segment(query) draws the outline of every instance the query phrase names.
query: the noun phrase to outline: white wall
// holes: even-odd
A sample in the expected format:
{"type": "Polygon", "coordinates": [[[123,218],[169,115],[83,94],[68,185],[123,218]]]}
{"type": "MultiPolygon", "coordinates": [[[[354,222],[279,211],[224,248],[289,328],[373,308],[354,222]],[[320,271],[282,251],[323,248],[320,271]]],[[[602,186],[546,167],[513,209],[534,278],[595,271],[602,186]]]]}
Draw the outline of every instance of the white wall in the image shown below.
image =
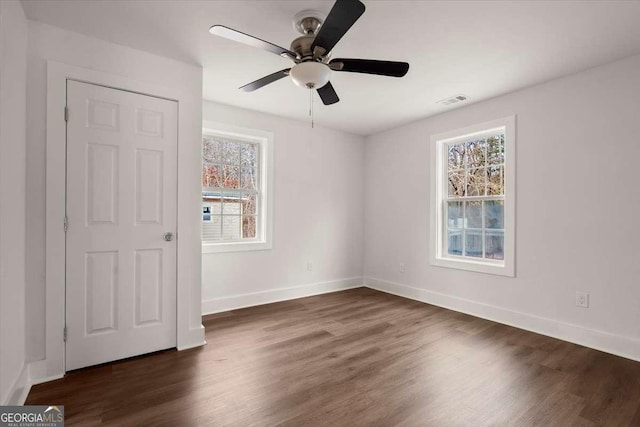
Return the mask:
{"type": "Polygon", "coordinates": [[[21,392],[20,387],[24,386],[25,336],[25,205],[26,143],[25,139],[26,115],[27,22],[20,1],[0,1],[0,8],[0,404],[14,403],[21,392]]]}
{"type": "Polygon", "coordinates": [[[447,306],[635,358],[640,360],[640,199],[638,195],[638,174],[640,155],[640,55],[449,112],[367,138],[366,157],[365,273],[371,286],[447,306]],[[429,245],[433,242],[429,228],[430,166],[429,136],[513,114],[517,115],[516,162],[516,278],[510,278],[436,267],[429,265],[429,245]],[[576,290],[589,292],[591,300],[588,310],[575,307],[576,290]],[[399,262],[406,263],[407,273],[399,273],[399,262]]]}
{"type": "Polygon", "coordinates": [[[47,83],[46,64],[48,60],[120,76],[147,84],[179,90],[187,94],[187,102],[180,103],[179,175],[186,161],[189,169],[185,175],[180,175],[179,185],[191,188],[187,194],[180,190],[179,199],[182,203],[187,199],[189,205],[193,204],[193,217],[188,219],[194,224],[190,229],[180,228],[179,252],[185,253],[189,260],[189,283],[193,283],[193,293],[188,296],[194,308],[188,320],[194,329],[200,324],[200,278],[199,211],[199,178],[201,126],[202,72],[201,68],[78,34],[29,20],[28,79],[27,183],[27,248],[29,267],[27,274],[27,355],[30,360],[39,360],[45,358],[45,211],[46,111],[47,83]],[[187,129],[185,134],[190,138],[183,138],[183,128],[187,129]]]}
{"type": "Polygon", "coordinates": [[[215,254],[203,254],[203,312],[208,313],[253,304],[294,297],[362,284],[362,269],[364,166],[364,138],[316,126],[313,130],[310,123],[285,119],[265,114],[208,102],[204,102],[203,119],[274,133],[274,234],[272,250],[215,254]],[[307,271],[307,260],[313,263],[313,271],[307,271]]]}
{"type": "MultiPolygon", "coordinates": [[[[634,185],[640,145],[637,141],[640,105],[640,57],[634,57],[417,122],[367,139],[290,120],[208,102],[204,104],[203,119],[274,132],[275,136],[274,235],[273,250],[202,255],[203,311],[209,312],[360,284],[363,268],[371,286],[438,303],[640,359],[640,263],[639,228],[634,225],[640,209],[634,185]],[[517,207],[516,278],[498,277],[429,266],[429,135],[512,114],[517,114],[517,207]],[[584,310],[574,306],[575,290],[591,293],[591,308],[584,310]],[[400,261],[408,266],[404,275],[399,272],[400,261]],[[313,262],[313,271],[306,271],[307,261],[313,262]]],[[[201,98],[201,70],[192,66],[34,22],[29,21],[26,210],[27,353],[28,360],[41,360],[45,353],[44,248],[46,61],[52,60],[167,86],[180,85],[201,98]]],[[[18,116],[4,118],[6,96],[2,92],[2,154],[0,223],[2,282],[2,363],[1,392],[5,392],[6,372],[15,373],[24,357],[20,347],[5,358],[5,339],[20,341],[20,329],[3,326],[19,318],[24,257],[20,255],[21,205],[25,191],[18,176],[24,175],[24,152],[19,145],[4,146],[5,122],[16,126],[16,141],[20,141],[20,115],[13,102],[10,111],[18,116]],[[6,293],[5,268],[10,268],[17,287],[6,293]]],[[[6,26],[3,16],[3,60],[8,54],[5,32],[23,24],[23,17],[6,26]]],[[[19,13],[15,2],[2,2],[2,13],[19,13]]],[[[3,85],[2,90],[20,91],[20,84],[3,85]]],[[[14,82],[20,82],[19,60],[16,64],[14,82]]],[[[189,119],[200,127],[199,111],[189,119]]],[[[10,48],[19,50],[19,42],[10,48]]]]}

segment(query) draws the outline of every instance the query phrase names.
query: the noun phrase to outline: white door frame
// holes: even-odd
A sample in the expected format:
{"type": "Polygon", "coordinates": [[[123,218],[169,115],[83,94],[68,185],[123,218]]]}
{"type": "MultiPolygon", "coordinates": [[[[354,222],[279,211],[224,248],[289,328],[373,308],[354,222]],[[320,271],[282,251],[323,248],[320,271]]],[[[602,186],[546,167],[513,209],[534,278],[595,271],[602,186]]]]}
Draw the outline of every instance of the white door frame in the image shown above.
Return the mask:
{"type": "Polygon", "coordinates": [[[46,259],[45,282],[46,336],[45,359],[31,366],[31,374],[33,382],[59,377],[65,374],[65,347],[63,337],[65,322],[65,236],[63,225],[66,207],[66,123],[64,119],[64,111],[68,79],[169,99],[178,102],[178,191],[177,240],[177,346],[179,350],[204,345],[204,329],[201,323],[201,228],[200,222],[201,188],[200,184],[201,164],[201,99],[196,99],[180,89],[162,87],[142,81],[51,61],[47,61],[46,173],[46,259]]]}

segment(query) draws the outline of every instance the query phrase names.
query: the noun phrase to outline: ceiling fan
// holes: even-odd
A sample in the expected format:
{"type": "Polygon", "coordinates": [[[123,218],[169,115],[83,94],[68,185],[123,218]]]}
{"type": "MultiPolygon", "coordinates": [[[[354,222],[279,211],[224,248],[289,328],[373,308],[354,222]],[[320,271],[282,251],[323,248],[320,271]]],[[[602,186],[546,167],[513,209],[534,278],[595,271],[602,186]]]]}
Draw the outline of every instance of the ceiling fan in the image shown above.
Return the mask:
{"type": "Polygon", "coordinates": [[[239,89],[250,92],[290,75],[295,84],[303,88],[316,89],[324,105],[330,105],[339,101],[338,96],[329,80],[333,71],[362,73],[396,77],[402,77],[408,72],[409,64],[405,62],[386,61],[363,59],[331,59],[331,50],[366,10],[364,4],[358,0],[337,0],[326,18],[319,12],[308,10],[298,13],[294,18],[294,28],[304,35],[293,40],[289,49],[284,48],[242,32],[220,25],[215,25],[210,28],[209,33],[265,50],[292,60],[296,64],[292,67],[281,70],[243,86],[239,89]]]}

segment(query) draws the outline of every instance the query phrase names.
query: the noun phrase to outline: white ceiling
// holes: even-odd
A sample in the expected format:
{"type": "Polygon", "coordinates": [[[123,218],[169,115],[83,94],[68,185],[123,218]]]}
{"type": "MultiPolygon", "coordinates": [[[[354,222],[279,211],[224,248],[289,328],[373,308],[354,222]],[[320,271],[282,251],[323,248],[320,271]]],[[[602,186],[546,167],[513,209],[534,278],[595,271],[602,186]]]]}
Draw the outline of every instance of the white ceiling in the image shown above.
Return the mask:
{"type": "MultiPolygon", "coordinates": [[[[315,119],[318,124],[359,134],[368,135],[453,108],[436,105],[437,100],[464,93],[474,102],[631,55],[640,53],[640,1],[590,1],[466,1],[395,1],[364,0],[367,11],[334,49],[333,56],[408,61],[411,67],[406,77],[400,79],[350,73],[333,73],[332,82],[342,101],[332,106],[325,106],[315,97],[315,119]]],[[[286,78],[252,93],[240,92],[238,87],[290,65],[289,61],[272,54],[210,35],[207,29],[213,24],[222,24],[286,47],[296,36],[291,23],[293,15],[304,9],[315,9],[328,14],[333,1],[136,1],[22,0],[28,18],[105,40],[204,66],[204,99],[297,119],[308,119],[309,95],[286,78]]]]}

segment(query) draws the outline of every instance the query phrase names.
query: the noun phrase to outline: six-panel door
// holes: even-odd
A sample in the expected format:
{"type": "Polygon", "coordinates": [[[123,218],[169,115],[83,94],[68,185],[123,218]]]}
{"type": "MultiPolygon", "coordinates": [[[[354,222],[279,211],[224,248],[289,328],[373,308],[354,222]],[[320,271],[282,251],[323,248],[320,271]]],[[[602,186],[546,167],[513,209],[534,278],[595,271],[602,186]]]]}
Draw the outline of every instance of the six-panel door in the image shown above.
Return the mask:
{"type": "Polygon", "coordinates": [[[177,219],[177,102],[115,89],[69,80],[67,84],[67,104],[69,111],[67,127],[67,208],[68,226],[66,245],[66,369],[71,370],[176,346],[176,244],[175,240],[177,219]]]}

